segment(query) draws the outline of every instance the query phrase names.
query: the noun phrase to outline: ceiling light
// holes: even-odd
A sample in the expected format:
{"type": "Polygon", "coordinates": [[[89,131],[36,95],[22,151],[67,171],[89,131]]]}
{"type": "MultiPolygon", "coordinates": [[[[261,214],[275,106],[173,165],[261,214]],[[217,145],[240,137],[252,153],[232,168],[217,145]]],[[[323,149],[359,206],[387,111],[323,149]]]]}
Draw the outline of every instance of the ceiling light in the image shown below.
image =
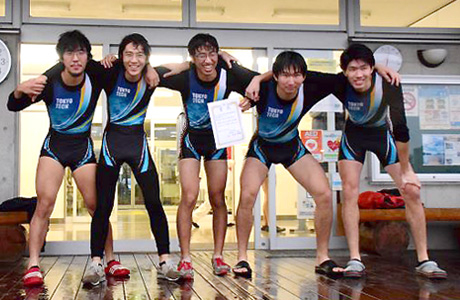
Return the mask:
{"type": "Polygon", "coordinates": [[[427,67],[432,68],[436,67],[442,64],[445,60],[447,56],[447,50],[445,49],[439,48],[437,49],[418,50],[417,53],[419,59],[422,64],[427,67]]]}

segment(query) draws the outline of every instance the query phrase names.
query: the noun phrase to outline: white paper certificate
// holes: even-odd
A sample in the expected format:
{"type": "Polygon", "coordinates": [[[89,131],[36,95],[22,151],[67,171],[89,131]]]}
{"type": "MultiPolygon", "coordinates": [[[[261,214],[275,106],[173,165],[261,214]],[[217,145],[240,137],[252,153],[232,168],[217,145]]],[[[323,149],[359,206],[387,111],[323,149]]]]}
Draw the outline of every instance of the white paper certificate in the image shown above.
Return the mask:
{"type": "Polygon", "coordinates": [[[216,147],[218,149],[224,148],[242,143],[245,141],[242,119],[242,113],[237,99],[226,99],[208,103],[208,107],[215,141],[216,147]]]}

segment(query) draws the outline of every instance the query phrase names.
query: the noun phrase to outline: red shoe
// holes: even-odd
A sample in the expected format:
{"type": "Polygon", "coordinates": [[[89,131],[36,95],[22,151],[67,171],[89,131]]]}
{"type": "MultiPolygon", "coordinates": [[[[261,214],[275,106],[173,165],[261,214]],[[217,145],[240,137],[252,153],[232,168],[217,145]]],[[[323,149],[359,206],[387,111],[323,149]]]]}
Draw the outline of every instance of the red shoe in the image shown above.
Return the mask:
{"type": "Polygon", "coordinates": [[[222,257],[215,257],[217,258],[212,258],[212,262],[213,270],[214,274],[219,276],[223,276],[230,272],[231,268],[229,265],[224,262],[222,257]]]}
{"type": "Polygon", "coordinates": [[[127,268],[121,265],[121,263],[115,260],[111,260],[113,261],[110,261],[105,269],[105,271],[106,275],[115,277],[119,278],[128,277],[130,274],[130,270],[127,268]]]}
{"type": "Polygon", "coordinates": [[[182,260],[181,260],[178,266],[177,270],[181,278],[187,280],[193,280],[194,274],[192,263],[188,261],[182,260]]]}
{"type": "Polygon", "coordinates": [[[42,272],[38,266],[33,266],[27,270],[23,277],[23,283],[25,287],[34,287],[39,286],[44,284],[42,272]]]}

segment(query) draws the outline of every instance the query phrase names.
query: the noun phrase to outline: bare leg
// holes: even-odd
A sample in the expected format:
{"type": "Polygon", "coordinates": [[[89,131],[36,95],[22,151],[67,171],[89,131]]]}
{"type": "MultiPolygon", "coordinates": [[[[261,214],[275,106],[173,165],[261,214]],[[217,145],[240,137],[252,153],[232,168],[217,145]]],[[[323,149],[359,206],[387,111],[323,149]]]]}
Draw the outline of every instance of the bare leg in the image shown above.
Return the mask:
{"type": "Polygon", "coordinates": [[[317,245],[317,263],[318,265],[329,259],[328,252],[329,242],[332,224],[332,214],[333,210],[332,203],[332,195],[328,180],[324,172],[318,162],[310,155],[305,155],[287,169],[293,176],[313,197],[316,204],[315,215],[315,226],[317,245]]]}
{"type": "Polygon", "coordinates": [[[193,159],[181,159],[179,162],[179,169],[181,189],[181,201],[178,208],[177,215],[177,228],[181,253],[181,259],[191,260],[190,253],[191,226],[193,209],[195,207],[199,192],[199,181],[200,161],[193,159]]]}
{"type": "Polygon", "coordinates": [[[207,182],[209,198],[213,211],[213,225],[214,247],[214,256],[222,256],[226,233],[227,227],[227,209],[225,201],[225,189],[227,177],[227,160],[215,160],[213,161],[206,161],[204,165],[207,177],[207,182]]]}
{"type": "Polygon", "coordinates": [[[362,165],[360,162],[348,160],[339,160],[338,167],[342,182],[342,197],[343,201],[342,212],[343,223],[350,252],[350,259],[361,259],[359,249],[359,209],[358,205],[359,187],[360,174],[362,169],[362,165]]]}
{"type": "Polygon", "coordinates": [[[267,226],[269,225],[268,221],[269,215],[268,202],[268,178],[266,178],[263,183],[262,185],[263,195],[264,193],[263,202],[263,226],[267,226]]]}
{"type": "Polygon", "coordinates": [[[237,229],[238,251],[238,261],[247,260],[247,254],[248,242],[253,222],[253,207],[255,203],[257,195],[261,186],[267,175],[268,169],[265,164],[264,164],[255,158],[250,157],[245,160],[240,180],[241,188],[240,200],[237,211],[236,223],[237,229]]]}
{"type": "Polygon", "coordinates": [[[48,157],[41,157],[38,164],[36,177],[37,205],[36,209],[30,224],[29,243],[29,253],[30,257],[28,267],[39,265],[39,255],[44,242],[48,226],[50,216],[51,216],[55,203],[57,194],[61,185],[64,174],[64,169],[60,163],[53,159],[48,157]]]}
{"type": "Polygon", "coordinates": [[[393,179],[400,191],[400,192],[404,199],[406,208],[406,218],[410,226],[416,249],[419,263],[428,259],[427,242],[426,221],[425,214],[420,197],[420,188],[411,184],[407,184],[405,188],[401,189],[402,184],[401,171],[401,167],[399,163],[387,166],[385,169],[393,179]]]}
{"type": "MultiPolygon", "coordinates": [[[[76,184],[83,197],[86,206],[90,215],[93,216],[95,211],[97,202],[96,189],[96,164],[86,164],[79,168],[74,171],[73,174],[76,184]]],[[[106,261],[108,262],[115,259],[113,248],[113,242],[112,227],[109,222],[108,235],[105,244],[105,249],[106,261]]]]}

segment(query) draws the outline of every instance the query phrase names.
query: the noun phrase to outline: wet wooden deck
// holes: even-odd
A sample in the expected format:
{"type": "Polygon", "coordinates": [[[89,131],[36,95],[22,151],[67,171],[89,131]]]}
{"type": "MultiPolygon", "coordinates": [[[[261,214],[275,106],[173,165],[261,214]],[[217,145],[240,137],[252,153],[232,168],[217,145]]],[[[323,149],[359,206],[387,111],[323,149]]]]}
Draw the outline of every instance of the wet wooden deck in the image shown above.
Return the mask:
{"type": "MultiPolygon", "coordinates": [[[[431,281],[416,276],[414,272],[415,257],[413,253],[409,253],[403,257],[390,259],[377,256],[364,256],[363,260],[368,268],[367,276],[361,280],[343,279],[333,280],[314,273],[315,259],[301,251],[259,251],[250,251],[250,262],[254,271],[252,281],[231,276],[219,277],[213,275],[210,263],[211,252],[195,252],[193,255],[195,271],[195,281],[179,284],[158,280],[156,271],[157,259],[155,254],[137,253],[120,254],[118,259],[133,272],[129,280],[123,281],[115,281],[109,278],[106,283],[96,288],[84,289],[81,283],[81,279],[90,261],[87,256],[72,256],[44,257],[40,263],[46,276],[44,288],[24,289],[21,279],[26,265],[26,259],[12,265],[0,265],[0,299],[219,299],[392,299],[460,299],[460,253],[450,251],[432,252],[432,256],[449,272],[449,278],[444,281],[431,281]]],[[[232,265],[236,263],[236,252],[230,251],[226,253],[226,261],[232,265]]],[[[338,263],[345,264],[347,257],[334,257],[338,263]]],[[[173,259],[179,260],[176,254],[173,259]]]]}

